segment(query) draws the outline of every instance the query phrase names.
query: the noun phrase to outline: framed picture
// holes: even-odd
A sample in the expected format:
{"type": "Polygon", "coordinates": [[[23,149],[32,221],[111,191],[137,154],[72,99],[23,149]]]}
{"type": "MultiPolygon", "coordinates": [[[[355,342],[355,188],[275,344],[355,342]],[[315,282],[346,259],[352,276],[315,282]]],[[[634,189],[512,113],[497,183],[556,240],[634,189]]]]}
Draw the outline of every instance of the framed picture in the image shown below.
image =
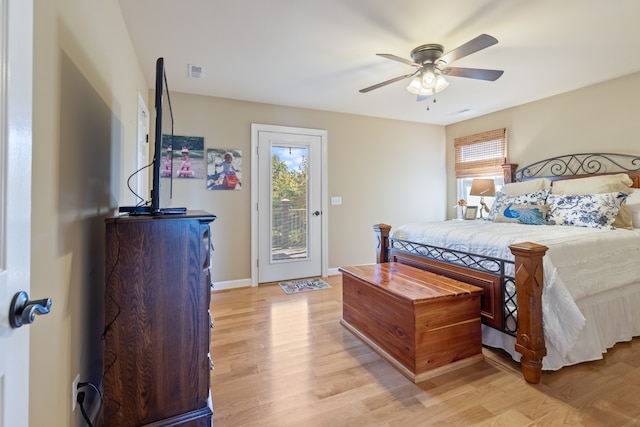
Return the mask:
{"type": "Polygon", "coordinates": [[[238,149],[207,149],[207,190],[240,190],[242,187],[242,152],[238,149]]]}
{"type": "Polygon", "coordinates": [[[161,178],[189,178],[204,179],[205,175],[204,146],[204,137],[162,134],[163,162],[161,168],[161,178]]]}
{"type": "Polygon", "coordinates": [[[477,216],[478,206],[467,206],[465,211],[464,218],[466,220],[475,220],[477,216]]]}

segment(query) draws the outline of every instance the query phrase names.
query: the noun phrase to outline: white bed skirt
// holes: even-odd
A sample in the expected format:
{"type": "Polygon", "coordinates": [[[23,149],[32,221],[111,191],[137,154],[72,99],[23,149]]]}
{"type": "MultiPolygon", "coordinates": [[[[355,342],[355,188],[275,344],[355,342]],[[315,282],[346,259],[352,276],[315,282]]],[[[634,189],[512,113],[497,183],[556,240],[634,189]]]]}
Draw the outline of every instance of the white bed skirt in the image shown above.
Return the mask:
{"type": "MultiPolygon", "coordinates": [[[[565,358],[547,341],[547,354],[543,359],[543,370],[557,370],[563,367],[583,362],[603,359],[604,353],[618,342],[630,341],[633,337],[640,336],[640,282],[579,299],[576,303],[586,319],[586,323],[579,336],[575,345],[565,358]]],[[[508,352],[514,360],[519,361],[521,355],[515,351],[515,337],[503,333],[487,326],[482,325],[483,344],[490,347],[501,348],[508,352]]]]}

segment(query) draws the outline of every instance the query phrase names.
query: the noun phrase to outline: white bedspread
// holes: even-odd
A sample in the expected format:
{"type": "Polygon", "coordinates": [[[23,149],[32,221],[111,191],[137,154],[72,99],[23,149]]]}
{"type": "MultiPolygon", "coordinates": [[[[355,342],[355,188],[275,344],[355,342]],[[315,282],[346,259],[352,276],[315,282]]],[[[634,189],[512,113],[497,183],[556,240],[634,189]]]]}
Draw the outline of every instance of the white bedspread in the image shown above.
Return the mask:
{"type": "Polygon", "coordinates": [[[605,291],[621,287],[640,280],[640,229],[626,230],[596,229],[566,226],[543,226],[502,223],[480,220],[475,221],[452,220],[443,222],[417,223],[406,224],[396,229],[393,234],[394,238],[412,241],[510,260],[515,259],[508,248],[510,244],[529,241],[549,247],[543,263],[545,279],[542,301],[545,340],[554,347],[563,358],[570,352],[585,324],[585,317],[574,301],[605,291]]]}

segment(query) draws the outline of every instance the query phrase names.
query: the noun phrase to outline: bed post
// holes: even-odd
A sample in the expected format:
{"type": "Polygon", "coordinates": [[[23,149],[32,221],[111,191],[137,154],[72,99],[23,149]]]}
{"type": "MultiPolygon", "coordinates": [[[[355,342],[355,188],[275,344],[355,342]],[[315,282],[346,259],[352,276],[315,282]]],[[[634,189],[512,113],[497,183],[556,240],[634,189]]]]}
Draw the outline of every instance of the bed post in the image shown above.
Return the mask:
{"type": "Polygon", "coordinates": [[[537,384],[541,380],[542,366],[542,359],[547,353],[544,337],[542,315],[543,269],[542,259],[548,249],[548,247],[528,242],[525,242],[508,246],[515,257],[515,281],[518,298],[517,310],[518,316],[518,329],[515,350],[522,354],[520,363],[525,380],[530,383],[537,384]]]}
{"type": "Polygon", "coordinates": [[[377,224],[372,226],[376,234],[377,235],[378,245],[376,249],[376,263],[384,263],[389,261],[388,254],[388,240],[390,232],[391,226],[386,224],[377,224]]]}
{"type": "Polygon", "coordinates": [[[515,178],[516,178],[515,174],[517,169],[518,164],[511,163],[507,163],[502,165],[503,171],[504,184],[515,182],[515,178]]]}

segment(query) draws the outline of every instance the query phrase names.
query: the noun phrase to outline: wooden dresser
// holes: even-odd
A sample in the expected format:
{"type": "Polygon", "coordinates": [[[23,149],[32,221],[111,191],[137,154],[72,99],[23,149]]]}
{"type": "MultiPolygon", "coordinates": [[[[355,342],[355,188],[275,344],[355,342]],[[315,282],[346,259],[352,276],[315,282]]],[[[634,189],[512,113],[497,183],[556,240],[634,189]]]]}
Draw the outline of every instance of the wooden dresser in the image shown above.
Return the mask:
{"type": "Polygon", "coordinates": [[[188,211],[185,215],[149,216],[125,216],[106,219],[105,290],[105,326],[103,340],[103,382],[104,398],[102,420],[103,426],[169,426],[210,427],[212,423],[212,404],[210,396],[210,370],[213,364],[209,353],[211,320],[209,311],[210,297],[210,224],[216,217],[204,211],[188,211]]]}

